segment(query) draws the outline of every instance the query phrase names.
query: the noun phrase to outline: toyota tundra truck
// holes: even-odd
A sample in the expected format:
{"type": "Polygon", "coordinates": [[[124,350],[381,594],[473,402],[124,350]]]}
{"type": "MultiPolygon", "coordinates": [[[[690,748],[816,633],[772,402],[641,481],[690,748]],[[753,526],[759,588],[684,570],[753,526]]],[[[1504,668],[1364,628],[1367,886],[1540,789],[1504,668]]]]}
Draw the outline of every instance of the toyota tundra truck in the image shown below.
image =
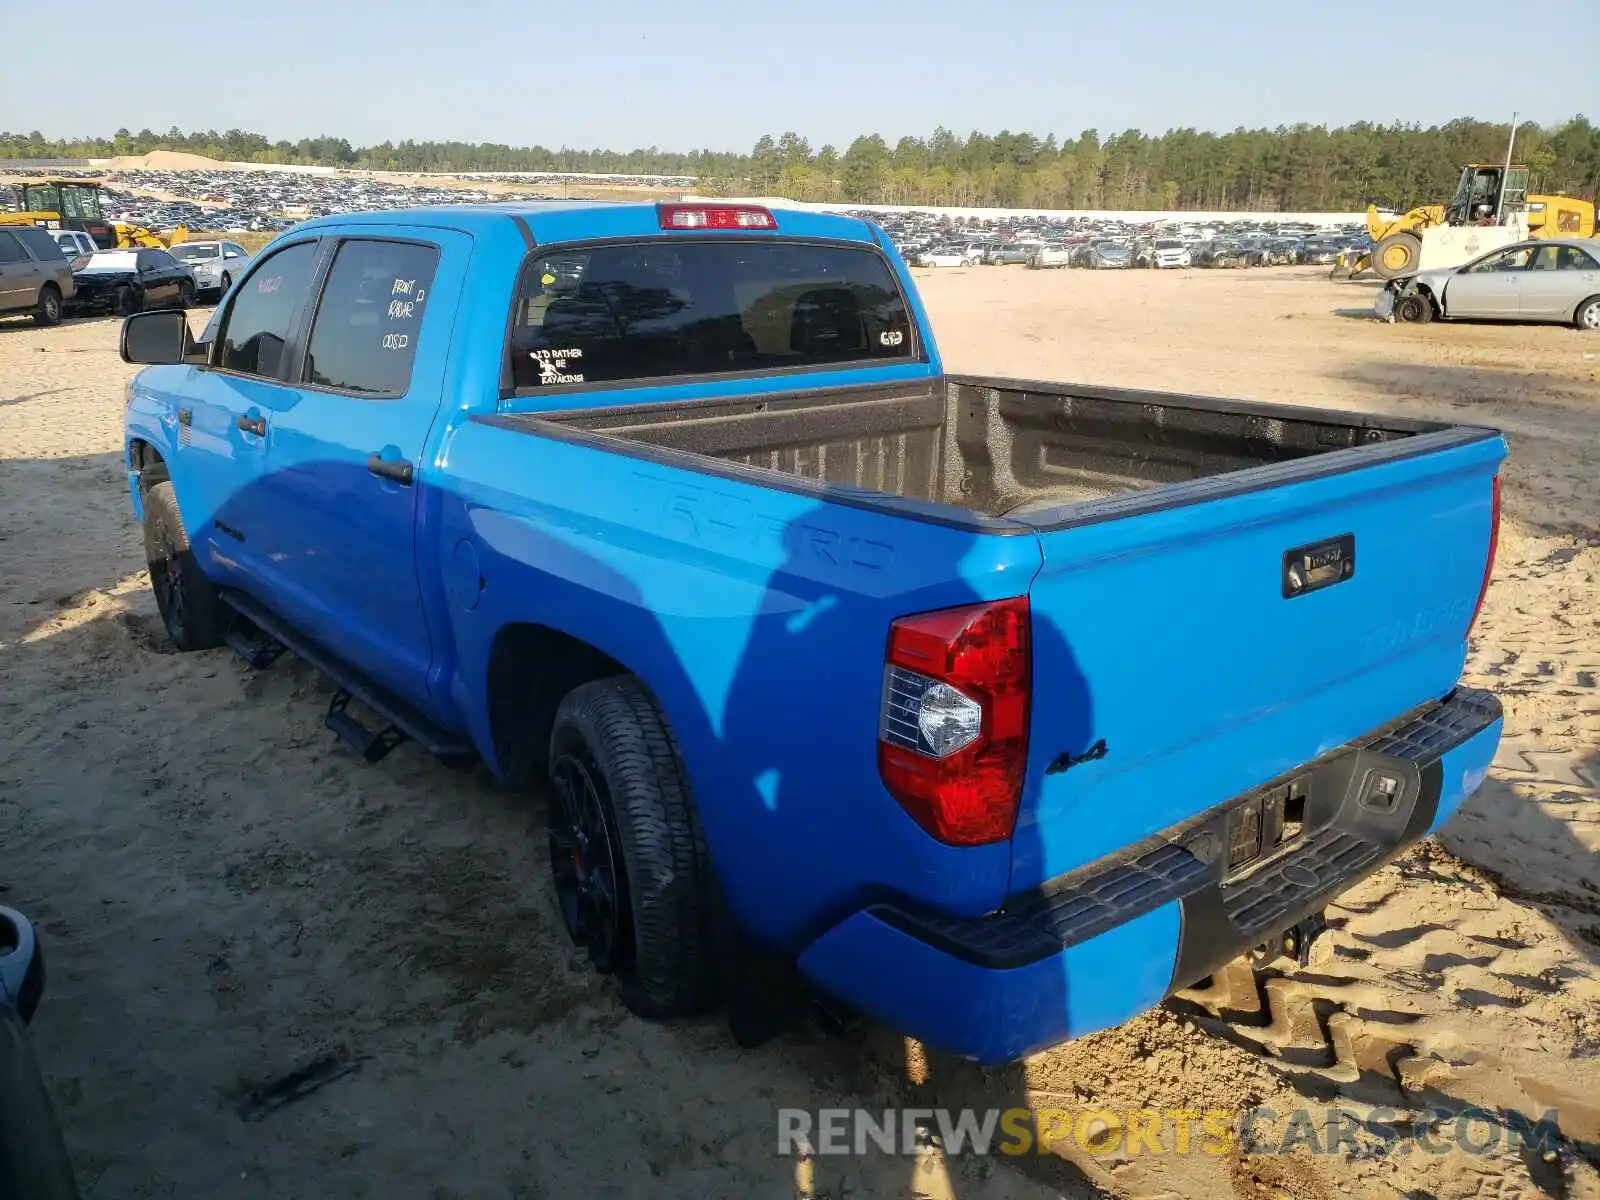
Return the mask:
{"type": "Polygon", "coordinates": [[[126,392],[126,469],[159,612],[178,649],[230,647],[258,669],[287,649],[332,679],[328,727],[373,762],[404,741],[546,795],[551,895],[569,933],[635,1012],[662,1019],[727,1005],[737,1034],[755,1038],[785,980],[954,1054],[994,1063],[1120,1023],[1316,918],[1331,900],[1447,820],[1485,778],[1501,732],[1497,698],[1457,682],[1494,560],[1504,439],[1493,429],[1098,386],[946,374],[911,273],[880,228],[852,217],[744,205],[534,203],[346,214],[297,225],[252,259],[197,340],[182,313],[141,313],[122,328],[123,359],[143,365],[126,392]]]}

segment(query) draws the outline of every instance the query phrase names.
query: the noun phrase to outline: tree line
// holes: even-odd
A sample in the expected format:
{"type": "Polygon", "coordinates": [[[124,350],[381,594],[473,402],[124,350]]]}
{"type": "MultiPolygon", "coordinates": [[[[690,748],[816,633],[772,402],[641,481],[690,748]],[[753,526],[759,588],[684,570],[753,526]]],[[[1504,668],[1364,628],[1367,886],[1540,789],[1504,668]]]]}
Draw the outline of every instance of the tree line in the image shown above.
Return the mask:
{"type": "MultiPolygon", "coordinates": [[[[175,149],[232,161],[424,172],[557,172],[684,176],[712,195],[780,195],[799,200],[917,205],[1241,211],[1342,211],[1362,208],[1371,200],[1397,208],[1449,199],[1463,163],[1503,161],[1509,125],[1460,118],[1441,125],[1357,123],[1336,128],[1304,124],[1220,133],[1184,128],[1152,136],[1133,129],[1104,137],[1092,128],[1071,139],[1008,132],[961,136],[941,127],[927,137],[902,137],[892,145],[880,135],[862,135],[841,150],[830,143],[816,148],[798,132],[764,136],[745,154],[704,149],[685,153],[650,147],[626,152],[411,140],[360,147],[333,136],[274,141],[250,132],[119,130],[109,138],[50,140],[38,134],[0,133],[0,158],[97,158],[175,149]]],[[[1594,197],[1600,188],[1600,129],[1580,115],[1553,127],[1525,123],[1518,128],[1515,158],[1531,168],[1533,190],[1594,197]]]]}

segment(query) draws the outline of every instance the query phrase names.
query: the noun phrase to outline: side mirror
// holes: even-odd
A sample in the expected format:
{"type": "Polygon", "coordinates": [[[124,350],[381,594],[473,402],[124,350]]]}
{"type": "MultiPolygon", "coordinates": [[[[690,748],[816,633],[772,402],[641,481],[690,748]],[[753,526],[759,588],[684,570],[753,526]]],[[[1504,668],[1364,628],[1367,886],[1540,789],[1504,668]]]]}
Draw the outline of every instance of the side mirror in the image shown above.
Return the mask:
{"type": "Polygon", "coordinates": [[[133,315],[125,319],[120,338],[120,353],[124,362],[142,365],[169,365],[189,362],[204,361],[203,352],[198,351],[190,330],[186,314],[180,310],[156,310],[133,315]]]}

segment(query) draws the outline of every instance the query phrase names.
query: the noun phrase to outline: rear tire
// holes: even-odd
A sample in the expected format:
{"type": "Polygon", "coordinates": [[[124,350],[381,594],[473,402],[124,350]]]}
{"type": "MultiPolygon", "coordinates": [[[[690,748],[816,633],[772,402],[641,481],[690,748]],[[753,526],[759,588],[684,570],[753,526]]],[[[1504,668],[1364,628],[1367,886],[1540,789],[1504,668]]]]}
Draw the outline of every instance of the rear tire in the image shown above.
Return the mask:
{"type": "Polygon", "coordinates": [[[1574,318],[1574,324],[1579,330],[1594,331],[1600,331],[1600,294],[1582,302],[1575,311],[1574,318]]]}
{"type": "Polygon", "coordinates": [[[169,480],[152,485],[144,494],[144,539],[151,584],[164,625],[173,644],[182,651],[207,649],[222,645],[227,626],[227,611],[214,584],[201,572],[179,513],[174,488],[169,480]]]}
{"type": "Polygon", "coordinates": [[[38,1200],[78,1200],[80,1195],[49,1093],[39,1071],[36,1058],[19,1014],[0,1004],[0,1195],[38,1200]]]}
{"type": "Polygon", "coordinates": [[[584,684],[570,692],[558,707],[549,747],[551,798],[548,835],[553,884],[570,938],[585,948],[598,972],[618,975],[623,1003],[641,1018],[662,1019],[705,1013],[718,1002],[710,859],[672,732],[647,688],[634,676],[615,676],[584,684]]]}
{"type": "Polygon", "coordinates": [[[1417,235],[1407,232],[1402,232],[1389,235],[1378,242],[1372,253],[1372,266],[1376,273],[1386,281],[1415,274],[1419,263],[1422,243],[1417,235]]]}
{"type": "Polygon", "coordinates": [[[63,314],[63,303],[60,291],[54,283],[45,283],[41,289],[39,300],[34,315],[35,324],[46,327],[60,325],[63,314]]]}
{"type": "Polygon", "coordinates": [[[1419,292],[1413,292],[1400,300],[1394,309],[1397,320],[1404,323],[1425,324],[1431,322],[1435,314],[1431,300],[1428,296],[1419,292]]]}

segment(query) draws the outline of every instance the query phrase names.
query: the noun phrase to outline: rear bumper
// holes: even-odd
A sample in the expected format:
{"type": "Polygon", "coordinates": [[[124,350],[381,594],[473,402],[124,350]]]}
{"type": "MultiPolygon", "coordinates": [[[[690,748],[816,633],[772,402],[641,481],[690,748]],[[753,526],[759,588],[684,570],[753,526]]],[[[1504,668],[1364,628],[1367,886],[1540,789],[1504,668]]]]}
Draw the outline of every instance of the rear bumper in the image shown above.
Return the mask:
{"type": "Polygon", "coordinates": [[[818,988],[943,1051],[987,1062],[1005,1062],[1053,1044],[1120,1024],[1300,922],[1442,824],[1484,781],[1500,741],[1501,705],[1492,693],[1464,688],[1264,786],[1010,901],[1004,909],[979,918],[952,918],[884,903],[855,912],[817,939],[801,956],[800,967],[818,988]],[[1230,876],[1225,868],[1230,834],[1248,812],[1271,814],[1274,800],[1290,791],[1304,797],[1304,827],[1299,837],[1230,876]],[[1387,794],[1372,794],[1383,778],[1387,794]]]}

